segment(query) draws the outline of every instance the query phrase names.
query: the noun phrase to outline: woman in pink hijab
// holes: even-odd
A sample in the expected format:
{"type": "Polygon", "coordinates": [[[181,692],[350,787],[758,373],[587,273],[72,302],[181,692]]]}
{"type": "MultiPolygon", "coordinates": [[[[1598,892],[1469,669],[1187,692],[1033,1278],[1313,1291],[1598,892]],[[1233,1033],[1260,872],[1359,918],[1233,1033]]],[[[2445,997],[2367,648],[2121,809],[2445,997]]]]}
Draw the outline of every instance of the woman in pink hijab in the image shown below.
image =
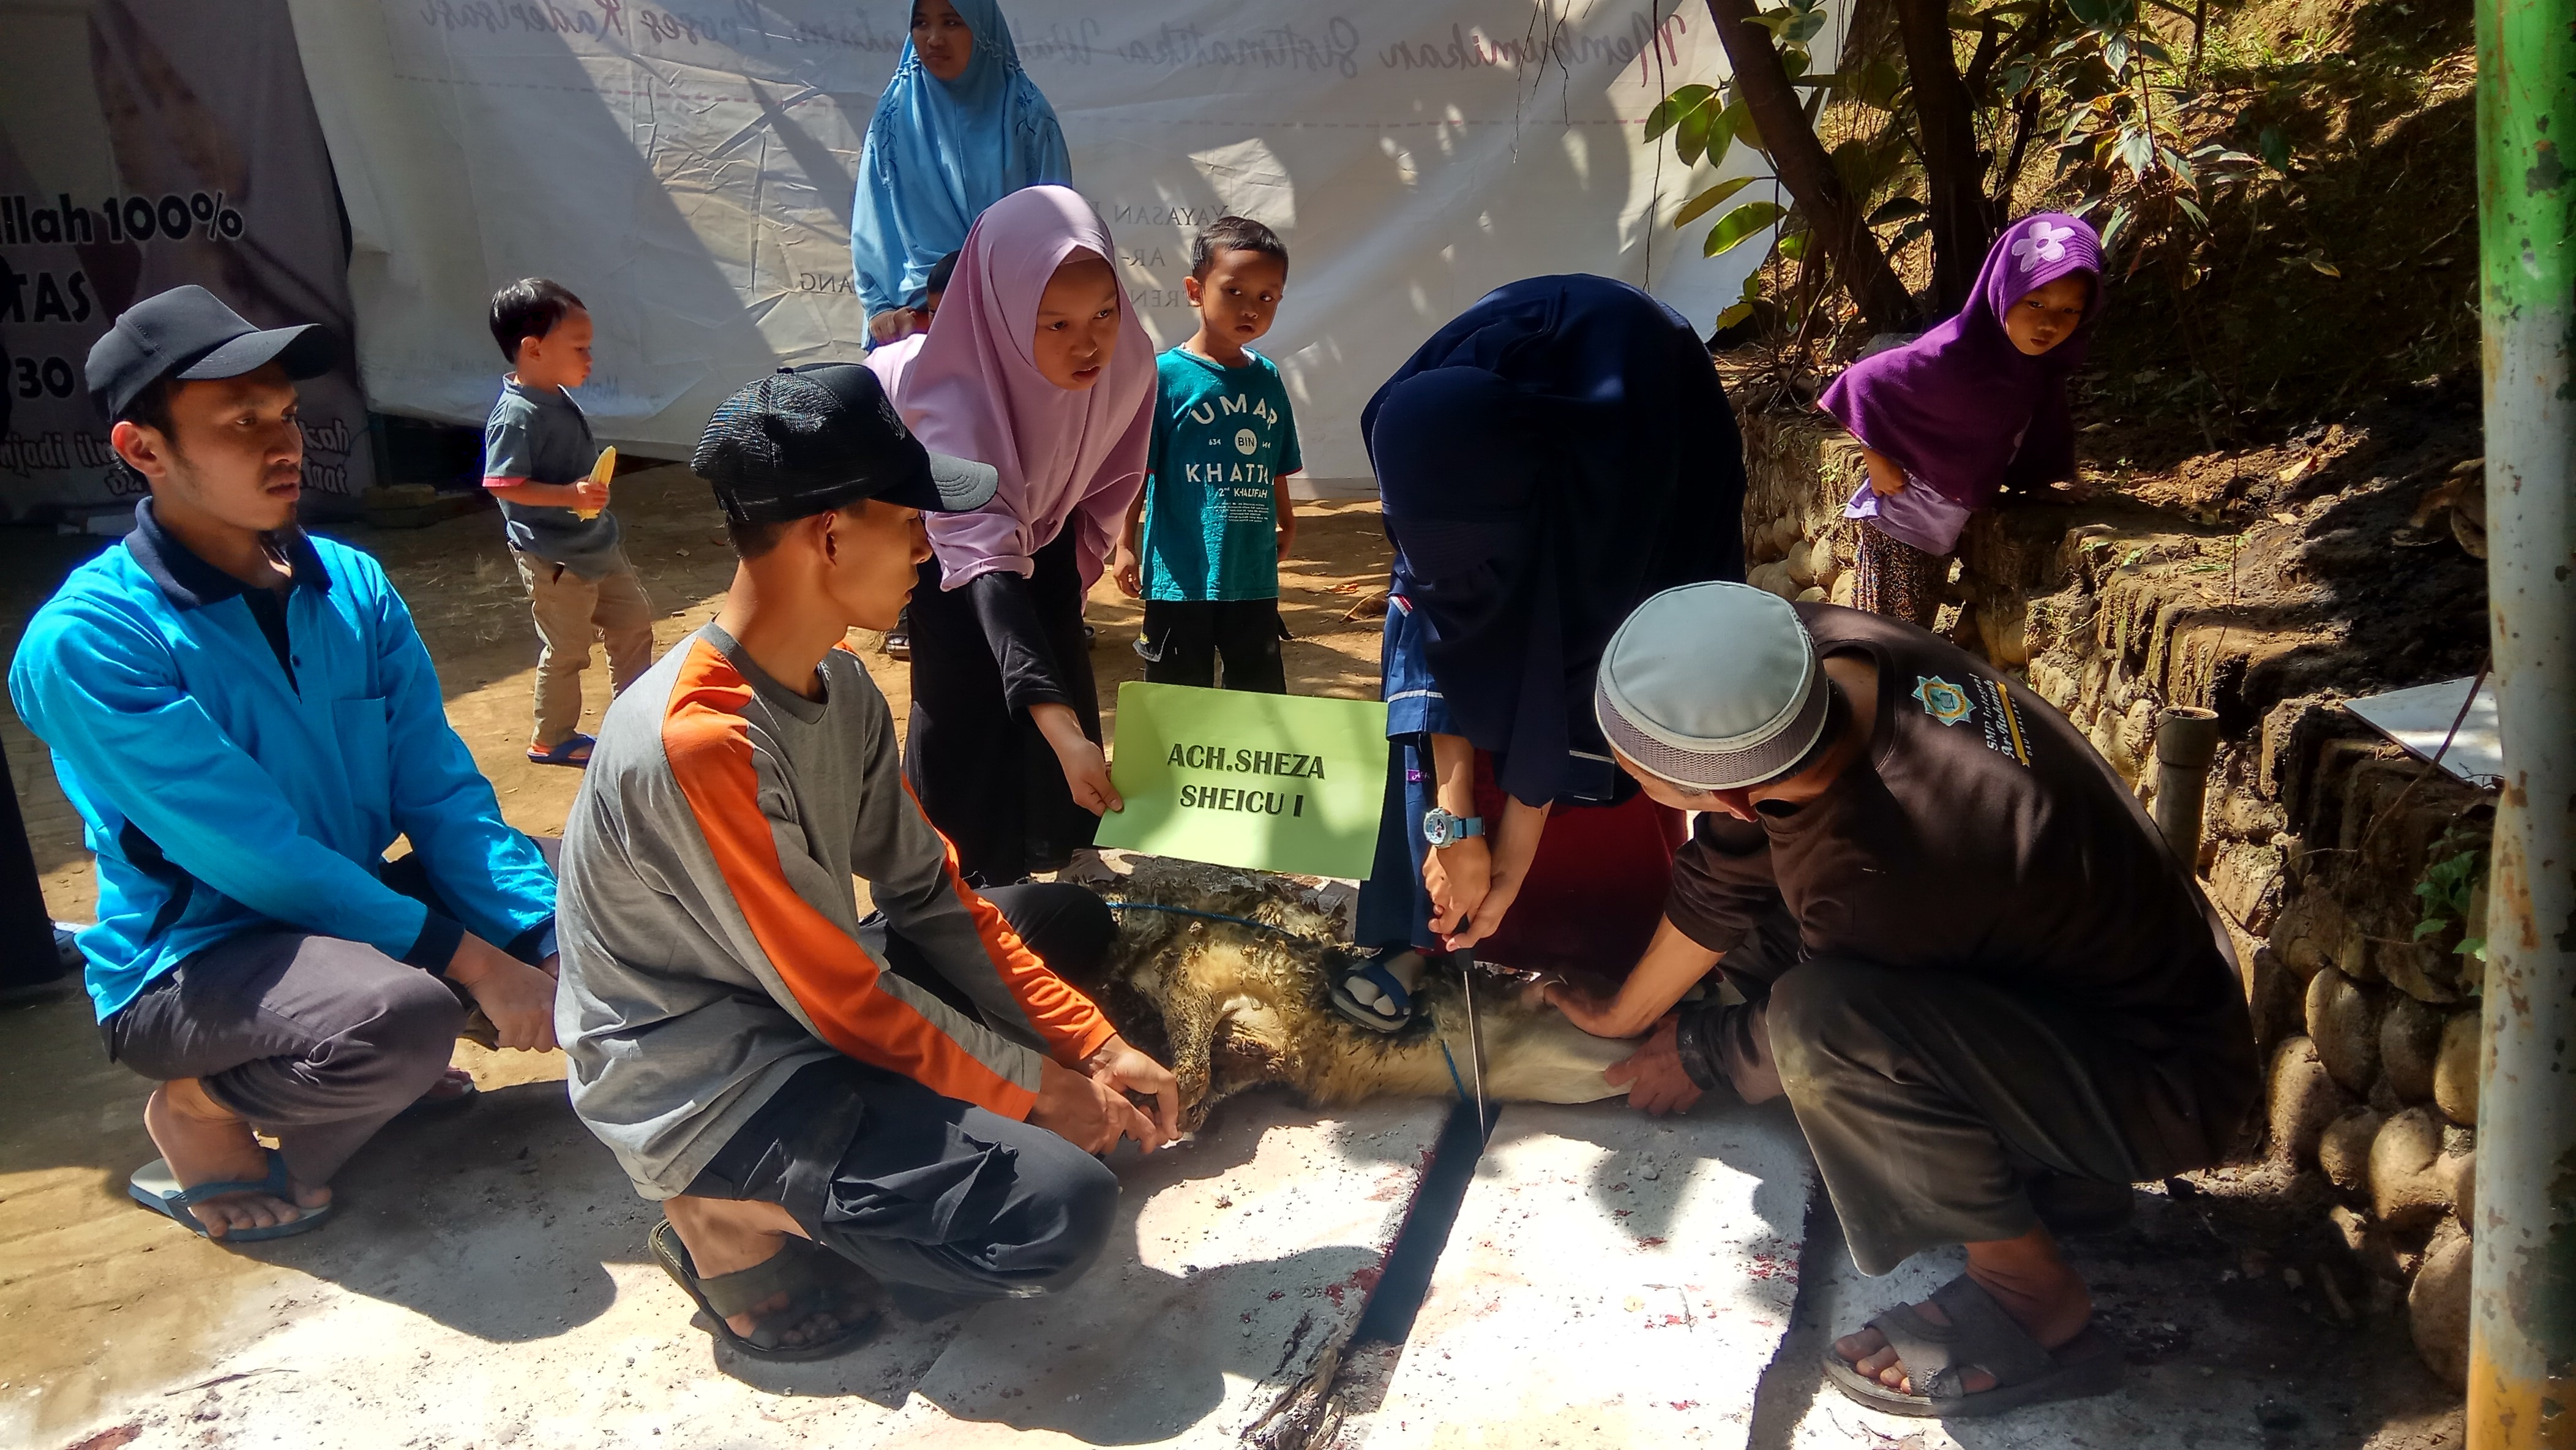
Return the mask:
{"type": "Polygon", "coordinates": [[[1005,195],[974,222],[931,330],[878,349],[868,361],[925,447],[993,465],[1002,482],[984,509],[927,521],[933,552],[911,600],[913,702],[904,771],[926,814],[957,848],[961,872],[993,887],[1061,866],[1092,839],[1100,813],[1121,808],[1102,753],[1096,688],[1081,616],[1085,597],[1143,481],[1157,375],[1150,343],[1123,295],[1108,229],[1078,192],[1047,184],[1005,195]]]}

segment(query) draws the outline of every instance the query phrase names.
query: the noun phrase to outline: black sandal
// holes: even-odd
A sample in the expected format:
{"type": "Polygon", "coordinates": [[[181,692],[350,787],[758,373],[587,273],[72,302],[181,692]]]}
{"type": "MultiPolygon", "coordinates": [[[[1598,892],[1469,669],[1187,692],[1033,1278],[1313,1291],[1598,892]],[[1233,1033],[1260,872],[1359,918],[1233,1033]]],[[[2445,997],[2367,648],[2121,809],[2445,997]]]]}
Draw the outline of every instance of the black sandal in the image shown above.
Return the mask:
{"type": "Polygon", "coordinates": [[[830,1253],[801,1238],[789,1238],[778,1254],[745,1270],[700,1278],[677,1230],[666,1219],[654,1227],[647,1240],[657,1262],[709,1317],[715,1337],[747,1356],[770,1361],[810,1361],[842,1355],[876,1336],[883,1313],[865,1298],[838,1295],[815,1257],[830,1253]],[[842,1332],[812,1344],[790,1345],[779,1342],[785,1326],[805,1322],[817,1313],[830,1313],[842,1322],[842,1332]],[[749,1337],[736,1332],[727,1321],[729,1316],[745,1313],[785,1292],[787,1306],[770,1312],[749,1337]]]}
{"type": "Polygon", "coordinates": [[[2121,1385],[2125,1366],[2116,1345],[2096,1327],[2089,1325],[2072,1340],[2053,1351],[2043,1348],[1980,1286],[1962,1274],[1929,1296],[1951,1322],[1936,1324],[1908,1305],[1890,1309],[1869,1322],[1896,1352],[1916,1392],[1904,1393],[1862,1373],[1829,1343],[1822,1350],[1822,1367],[1828,1379],[1849,1398],[1881,1413],[1918,1418],[1967,1418],[1991,1415],[2027,1405],[2107,1394],[2121,1385]],[[1994,1387],[1971,1393],[1963,1389],[1966,1372],[1982,1367],[1996,1378],[1994,1387]]]}

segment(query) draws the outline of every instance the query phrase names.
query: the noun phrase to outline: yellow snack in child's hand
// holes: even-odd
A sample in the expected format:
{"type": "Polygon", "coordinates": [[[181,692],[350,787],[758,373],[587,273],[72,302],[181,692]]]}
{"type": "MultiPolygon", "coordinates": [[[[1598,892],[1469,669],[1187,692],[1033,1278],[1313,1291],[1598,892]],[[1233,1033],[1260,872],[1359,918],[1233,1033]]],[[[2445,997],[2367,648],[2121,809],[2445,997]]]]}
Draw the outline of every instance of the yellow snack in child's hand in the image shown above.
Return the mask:
{"type": "MultiPolygon", "coordinates": [[[[588,477],[589,482],[605,485],[612,480],[617,460],[617,449],[611,444],[602,449],[588,477]]],[[[574,512],[577,517],[584,520],[596,519],[603,509],[575,507],[574,512]]]]}

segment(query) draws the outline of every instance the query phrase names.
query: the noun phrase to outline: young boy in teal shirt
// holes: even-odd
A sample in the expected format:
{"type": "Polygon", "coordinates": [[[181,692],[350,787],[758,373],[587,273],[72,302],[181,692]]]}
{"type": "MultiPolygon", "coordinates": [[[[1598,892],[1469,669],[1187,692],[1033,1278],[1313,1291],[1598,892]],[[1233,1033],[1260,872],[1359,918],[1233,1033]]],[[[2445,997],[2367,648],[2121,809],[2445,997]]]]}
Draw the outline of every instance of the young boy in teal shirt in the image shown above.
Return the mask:
{"type": "Polygon", "coordinates": [[[1290,400],[1276,365],[1246,346],[1268,332],[1284,289],[1288,263],[1285,245],[1262,223],[1229,214],[1195,238],[1186,294],[1202,319],[1192,338],[1158,357],[1159,393],[1147,485],[1129,511],[1113,566],[1123,591],[1144,600],[1144,621],[1137,644],[1149,682],[1214,686],[1221,656],[1224,688],[1284,694],[1277,567],[1292,543],[1296,519],[1285,479],[1303,468],[1290,400]]]}

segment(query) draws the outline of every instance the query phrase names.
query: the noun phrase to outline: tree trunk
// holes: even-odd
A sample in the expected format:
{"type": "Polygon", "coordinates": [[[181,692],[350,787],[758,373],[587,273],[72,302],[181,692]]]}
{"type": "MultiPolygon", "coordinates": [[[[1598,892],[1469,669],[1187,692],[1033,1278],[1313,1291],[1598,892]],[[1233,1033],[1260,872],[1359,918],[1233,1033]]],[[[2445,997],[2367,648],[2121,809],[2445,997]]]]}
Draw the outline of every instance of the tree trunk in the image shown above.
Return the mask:
{"type": "Polygon", "coordinates": [[[1983,163],[1975,137],[1972,102],[1956,65],[1945,0],[1896,0],[1926,172],[1930,231],[1933,241],[1933,283],[1939,313],[1946,318],[1965,305],[1994,232],[1982,184],[1983,163]]]}
{"type": "Polygon", "coordinates": [[[1823,247],[1833,256],[1837,271],[1873,332],[1909,330],[1917,320],[1913,301],[1891,269],[1885,255],[1809,123],[1769,33],[1751,21],[1755,0],[1706,0],[1729,60],[1736,94],[1743,101],[1770,154],[1774,170],[1823,247]]]}

